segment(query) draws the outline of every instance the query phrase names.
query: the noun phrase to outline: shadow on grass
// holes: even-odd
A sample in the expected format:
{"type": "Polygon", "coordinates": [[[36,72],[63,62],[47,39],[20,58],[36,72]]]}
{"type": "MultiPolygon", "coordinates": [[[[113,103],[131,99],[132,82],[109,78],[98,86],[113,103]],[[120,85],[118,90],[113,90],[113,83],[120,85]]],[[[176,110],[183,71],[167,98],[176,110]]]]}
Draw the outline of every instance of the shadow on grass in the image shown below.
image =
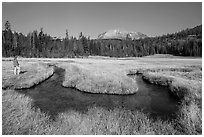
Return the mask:
{"type": "Polygon", "coordinates": [[[27,72],[28,71],[20,71],[20,74],[23,74],[27,72]]]}

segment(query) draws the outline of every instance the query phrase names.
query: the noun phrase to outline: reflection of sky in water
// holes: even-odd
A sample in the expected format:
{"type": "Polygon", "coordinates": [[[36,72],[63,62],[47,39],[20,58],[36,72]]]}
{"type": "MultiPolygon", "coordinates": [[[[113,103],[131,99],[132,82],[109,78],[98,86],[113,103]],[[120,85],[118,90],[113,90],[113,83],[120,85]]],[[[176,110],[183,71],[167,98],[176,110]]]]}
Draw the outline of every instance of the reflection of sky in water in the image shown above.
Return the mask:
{"type": "Polygon", "coordinates": [[[136,80],[139,87],[139,89],[137,93],[133,95],[116,95],[94,94],[81,92],[70,88],[65,88],[61,86],[62,82],[64,78],[64,69],[57,69],[55,74],[52,78],[33,88],[26,90],[26,92],[22,91],[32,97],[34,101],[34,105],[40,108],[44,111],[49,113],[54,116],[61,112],[68,111],[69,109],[73,109],[79,111],[86,111],[90,107],[94,105],[97,107],[102,107],[108,109],[112,109],[116,107],[120,107],[131,110],[140,109],[144,110],[146,112],[154,113],[163,115],[167,115],[170,113],[175,112],[177,108],[176,105],[176,101],[168,93],[168,89],[164,87],[160,87],[151,85],[146,83],[139,77],[135,77],[136,80]]]}

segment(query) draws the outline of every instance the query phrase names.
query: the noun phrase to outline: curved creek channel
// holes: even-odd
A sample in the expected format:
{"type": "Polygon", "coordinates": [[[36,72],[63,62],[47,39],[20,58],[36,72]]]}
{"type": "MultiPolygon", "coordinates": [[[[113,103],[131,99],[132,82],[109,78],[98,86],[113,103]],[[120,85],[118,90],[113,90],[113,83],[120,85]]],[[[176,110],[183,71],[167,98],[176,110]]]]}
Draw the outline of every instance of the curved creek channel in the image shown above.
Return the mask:
{"type": "Polygon", "coordinates": [[[64,77],[65,70],[61,68],[55,67],[55,72],[53,76],[47,80],[29,89],[18,90],[18,92],[22,93],[27,95],[33,99],[33,105],[36,107],[49,114],[53,120],[57,115],[59,113],[71,110],[74,110],[84,112],[88,110],[91,106],[101,107],[107,109],[113,109],[117,107],[133,111],[138,110],[142,111],[146,113],[150,114],[150,117],[155,118],[160,118],[164,120],[170,119],[174,118],[175,114],[178,110],[178,100],[171,96],[168,92],[168,88],[166,87],[157,86],[150,84],[146,83],[140,76],[130,76],[137,81],[139,88],[138,92],[132,95],[116,95],[100,94],[96,94],[84,92],[71,88],[66,88],[62,86],[62,84],[64,77]]]}

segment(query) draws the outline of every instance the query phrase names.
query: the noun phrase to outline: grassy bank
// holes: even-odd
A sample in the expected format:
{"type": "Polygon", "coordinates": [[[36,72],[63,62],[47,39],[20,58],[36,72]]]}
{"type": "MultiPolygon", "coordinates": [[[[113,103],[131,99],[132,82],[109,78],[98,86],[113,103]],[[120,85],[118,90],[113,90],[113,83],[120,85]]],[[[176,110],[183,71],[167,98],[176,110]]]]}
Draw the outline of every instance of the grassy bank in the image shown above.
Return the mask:
{"type": "Polygon", "coordinates": [[[9,62],[4,62],[5,64],[2,68],[4,73],[3,74],[2,79],[3,77],[2,84],[2,88],[5,89],[9,88],[10,89],[21,89],[33,87],[33,86],[38,84],[53,75],[54,71],[54,69],[53,68],[48,66],[47,64],[43,63],[24,62],[20,62],[21,68],[21,74],[19,75],[14,75],[13,72],[12,62],[11,61],[9,62]]]}
{"type": "Polygon", "coordinates": [[[66,70],[65,79],[63,83],[63,86],[66,87],[73,87],[78,89],[82,91],[94,93],[98,93],[117,94],[132,94],[137,92],[138,88],[136,81],[118,72],[102,71],[104,70],[99,71],[85,68],[83,66],[79,65],[74,65],[70,64],[62,67],[66,70]]]}
{"type": "Polygon", "coordinates": [[[129,74],[142,74],[143,79],[149,82],[150,83],[158,85],[165,86],[169,87],[170,90],[173,95],[183,100],[188,101],[196,101],[200,103],[198,104],[201,104],[202,94],[202,68],[199,64],[198,66],[187,66],[179,68],[162,68],[148,69],[130,70],[129,74]]]}

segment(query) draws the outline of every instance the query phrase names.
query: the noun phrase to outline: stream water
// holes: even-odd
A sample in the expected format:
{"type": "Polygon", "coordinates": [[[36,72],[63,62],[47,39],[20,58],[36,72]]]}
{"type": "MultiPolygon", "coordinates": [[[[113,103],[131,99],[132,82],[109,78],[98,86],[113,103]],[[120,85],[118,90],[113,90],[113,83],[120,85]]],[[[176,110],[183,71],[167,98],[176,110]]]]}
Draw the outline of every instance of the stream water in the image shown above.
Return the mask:
{"type": "Polygon", "coordinates": [[[166,87],[157,86],[146,83],[140,76],[130,76],[136,80],[139,86],[139,89],[136,94],[130,95],[119,95],[97,94],[83,92],[72,88],[63,88],[62,84],[64,77],[65,70],[61,68],[56,67],[54,75],[51,78],[32,88],[18,91],[19,92],[27,95],[31,97],[33,101],[34,106],[39,108],[43,111],[47,113],[53,118],[59,113],[67,111],[71,109],[74,110],[84,112],[89,108],[93,106],[100,107],[107,109],[113,109],[118,107],[129,110],[134,111],[139,109],[145,113],[149,113],[153,117],[158,117],[162,119],[168,119],[174,116],[175,112],[177,112],[178,108],[178,100],[174,99],[168,92],[168,88],[166,87]]]}

